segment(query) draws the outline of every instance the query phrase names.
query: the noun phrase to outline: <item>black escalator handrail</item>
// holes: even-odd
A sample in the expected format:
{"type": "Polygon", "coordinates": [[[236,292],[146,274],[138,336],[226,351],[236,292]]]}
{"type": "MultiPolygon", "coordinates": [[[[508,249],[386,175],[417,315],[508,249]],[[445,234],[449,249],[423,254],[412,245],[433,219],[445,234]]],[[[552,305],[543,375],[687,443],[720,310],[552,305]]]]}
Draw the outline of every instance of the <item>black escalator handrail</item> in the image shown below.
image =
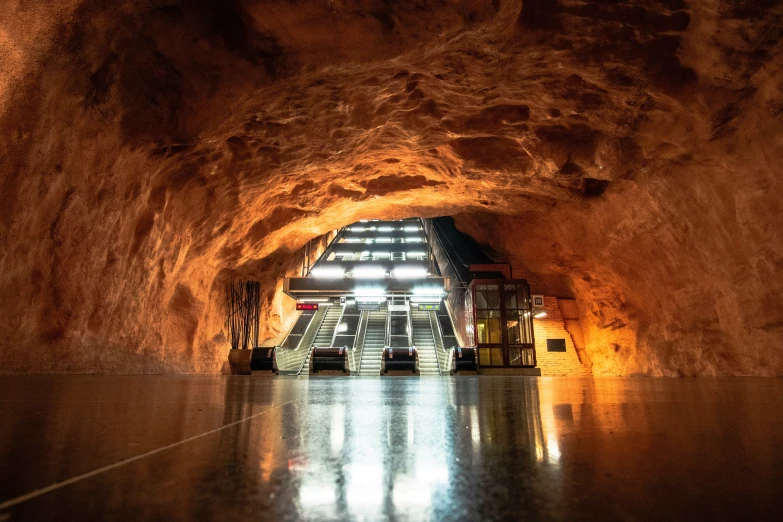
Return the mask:
{"type": "Polygon", "coordinates": [[[444,240],[444,236],[440,231],[435,228],[439,227],[433,222],[432,226],[433,228],[433,235],[437,241],[441,244],[442,250],[448,261],[454,268],[454,272],[459,280],[460,283],[465,284],[466,282],[464,276],[457,268],[462,267],[465,271],[469,271],[469,264],[465,263],[465,262],[456,250],[452,242],[446,238],[444,240]],[[452,257],[452,254],[458,258],[456,263],[452,257]]]}
{"type": "MultiPolygon", "coordinates": [[[[469,268],[469,264],[464,261],[456,248],[453,244],[451,240],[446,237],[446,241],[453,252],[458,258],[460,264],[465,268],[469,268]]],[[[441,233],[434,228],[441,228],[437,223],[433,223],[433,229],[439,237],[439,241],[443,244],[443,240],[441,240],[441,233]]]]}

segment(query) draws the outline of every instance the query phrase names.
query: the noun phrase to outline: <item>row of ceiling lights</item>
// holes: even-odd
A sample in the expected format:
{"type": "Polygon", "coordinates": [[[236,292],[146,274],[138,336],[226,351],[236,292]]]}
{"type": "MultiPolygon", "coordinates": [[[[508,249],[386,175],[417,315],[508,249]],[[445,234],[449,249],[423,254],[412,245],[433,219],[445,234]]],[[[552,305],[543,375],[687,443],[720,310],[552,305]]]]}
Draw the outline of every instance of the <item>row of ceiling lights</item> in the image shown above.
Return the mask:
{"type": "Polygon", "coordinates": [[[402,227],[382,226],[378,227],[372,226],[367,227],[361,226],[352,226],[347,229],[353,232],[375,231],[384,232],[399,231],[412,232],[421,231],[420,227],[416,226],[406,226],[402,227]]]}
{"type": "MultiPolygon", "coordinates": [[[[404,254],[408,257],[419,257],[427,255],[424,251],[408,252],[399,252],[365,251],[361,251],[360,254],[363,255],[372,255],[376,257],[384,256],[391,257],[391,254],[394,253],[404,254]]],[[[335,256],[341,257],[348,256],[353,256],[358,252],[336,252],[335,256]]]]}
{"type": "Polygon", "coordinates": [[[424,242],[424,238],[419,237],[395,238],[383,237],[377,238],[343,238],[344,242],[349,243],[392,243],[396,240],[406,243],[419,243],[424,242]]]}
{"type": "Polygon", "coordinates": [[[395,267],[391,272],[387,272],[385,268],[377,265],[360,265],[355,267],[349,272],[342,268],[338,267],[320,267],[314,268],[311,272],[311,276],[318,278],[331,279],[337,279],[345,277],[351,277],[359,279],[381,279],[388,276],[400,279],[409,279],[426,277],[429,273],[426,268],[420,267],[395,267]]]}

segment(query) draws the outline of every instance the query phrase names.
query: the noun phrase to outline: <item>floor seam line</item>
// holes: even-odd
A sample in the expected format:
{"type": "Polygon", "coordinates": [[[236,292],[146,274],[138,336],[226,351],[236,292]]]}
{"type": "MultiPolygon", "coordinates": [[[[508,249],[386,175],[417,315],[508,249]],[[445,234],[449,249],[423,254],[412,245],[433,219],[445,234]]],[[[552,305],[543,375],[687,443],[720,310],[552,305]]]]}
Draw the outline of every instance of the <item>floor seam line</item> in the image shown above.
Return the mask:
{"type": "Polygon", "coordinates": [[[32,499],[81,481],[101,474],[108,471],[121,467],[132,462],[140,460],[153,455],[215,433],[245,422],[264,414],[301,400],[302,399],[298,398],[267,409],[249,416],[202,433],[149,451],[84,473],[68,479],[51,484],[42,488],[37,489],[15,498],[0,503],[0,510],[4,510],[32,499]]]}

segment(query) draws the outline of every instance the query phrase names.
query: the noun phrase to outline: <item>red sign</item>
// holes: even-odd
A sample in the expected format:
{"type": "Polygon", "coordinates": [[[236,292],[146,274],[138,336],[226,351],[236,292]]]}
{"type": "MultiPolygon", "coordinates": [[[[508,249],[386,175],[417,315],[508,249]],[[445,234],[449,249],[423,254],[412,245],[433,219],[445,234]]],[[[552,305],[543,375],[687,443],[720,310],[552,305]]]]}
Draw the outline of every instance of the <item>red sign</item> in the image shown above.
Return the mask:
{"type": "Polygon", "coordinates": [[[318,310],[318,304],[298,303],[297,302],[296,309],[297,310],[318,310]]]}

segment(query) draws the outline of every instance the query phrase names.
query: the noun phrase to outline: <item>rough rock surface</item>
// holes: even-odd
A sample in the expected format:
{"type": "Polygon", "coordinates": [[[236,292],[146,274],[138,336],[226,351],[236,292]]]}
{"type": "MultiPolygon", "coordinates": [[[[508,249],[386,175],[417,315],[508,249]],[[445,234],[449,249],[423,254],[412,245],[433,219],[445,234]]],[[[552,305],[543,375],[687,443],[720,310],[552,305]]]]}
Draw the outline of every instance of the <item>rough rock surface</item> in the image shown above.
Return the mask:
{"type": "Polygon", "coordinates": [[[218,372],[229,348],[222,331],[222,283],[230,277],[257,277],[266,284],[269,334],[274,334],[287,305],[276,290],[276,278],[297,269],[296,251],[310,239],[360,218],[455,215],[460,226],[505,258],[542,293],[577,297],[582,311],[587,347],[596,374],[702,375],[723,374],[783,375],[783,174],[783,7],[775,0],[432,0],[299,0],[68,0],[38,3],[10,0],[0,10],[0,372],[218,372]]]}

